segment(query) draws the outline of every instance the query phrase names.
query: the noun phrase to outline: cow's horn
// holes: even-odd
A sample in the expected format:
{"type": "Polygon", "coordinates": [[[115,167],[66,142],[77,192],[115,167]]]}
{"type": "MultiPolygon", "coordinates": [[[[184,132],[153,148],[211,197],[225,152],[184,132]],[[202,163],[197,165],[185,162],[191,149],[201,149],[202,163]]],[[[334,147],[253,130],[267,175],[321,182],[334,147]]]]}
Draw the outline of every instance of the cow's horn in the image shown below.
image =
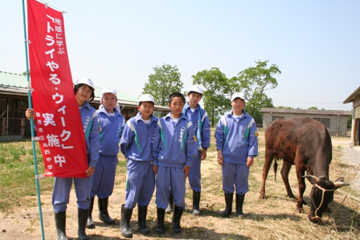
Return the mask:
{"type": "Polygon", "coordinates": [[[315,180],[315,181],[319,181],[320,179],[317,177],[313,175],[305,175],[301,177],[306,178],[311,178],[315,180]]]}
{"type": "Polygon", "coordinates": [[[344,182],[336,181],[338,182],[334,182],[335,188],[336,189],[337,189],[343,186],[348,186],[349,184],[344,182]]]}

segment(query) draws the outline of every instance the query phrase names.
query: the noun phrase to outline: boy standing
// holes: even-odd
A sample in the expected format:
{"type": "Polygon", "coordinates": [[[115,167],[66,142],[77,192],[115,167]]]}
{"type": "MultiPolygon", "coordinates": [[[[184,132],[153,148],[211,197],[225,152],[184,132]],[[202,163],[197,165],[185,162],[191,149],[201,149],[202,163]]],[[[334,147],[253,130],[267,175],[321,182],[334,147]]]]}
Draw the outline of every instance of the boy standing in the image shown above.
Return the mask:
{"type": "Polygon", "coordinates": [[[235,182],[236,194],[236,216],[243,219],[244,215],[242,208],[245,195],[248,190],[248,179],[250,166],[253,164],[254,159],[258,154],[258,144],[256,123],[253,118],[244,111],[245,101],[244,93],[240,92],[241,93],[234,93],[231,99],[232,111],[229,113],[222,116],[217,125],[215,133],[216,143],[218,154],[218,162],[222,167],[222,172],[223,190],[225,195],[226,209],[219,213],[224,217],[229,217],[232,211],[232,207],[234,187],[235,182]]]}
{"type": "Polygon", "coordinates": [[[164,220],[165,210],[168,204],[168,199],[170,195],[170,188],[174,198],[174,213],[172,222],[173,230],[177,233],[181,232],[180,220],[185,206],[185,194],[186,190],[185,186],[186,178],[192,165],[197,152],[197,144],[192,123],[182,112],[185,102],[184,96],[180,93],[175,92],[169,96],[169,105],[171,112],[167,115],[159,119],[156,129],[153,149],[154,171],[157,175],[156,180],[156,199],[158,223],[156,229],[158,233],[165,233],[164,220]]]}
{"type": "Polygon", "coordinates": [[[101,98],[101,103],[100,107],[97,111],[100,140],[100,144],[99,157],[95,172],[92,179],[91,201],[87,223],[87,228],[95,228],[95,225],[92,219],[92,213],[95,195],[98,197],[99,219],[105,223],[111,225],[115,224],[115,221],[109,216],[108,207],[109,198],[112,194],[114,186],[116,172],[116,168],[118,163],[119,143],[123,129],[125,124],[125,120],[118,107],[117,96],[116,90],[110,87],[106,87],[102,89],[101,98]]]}
{"type": "Polygon", "coordinates": [[[203,92],[202,88],[198,85],[194,85],[190,87],[188,94],[188,101],[185,105],[182,112],[188,119],[192,121],[194,128],[195,135],[197,139],[197,145],[198,153],[189,172],[189,184],[193,191],[193,206],[192,213],[195,215],[200,215],[201,213],[199,207],[201,191],[201,160],[206,159],[206,152],[210,145],[210,130],[209,119],[208,115],[204,109],[198,104],[202,97],[203,92]]]}
{"type": "Polygon", "coordinates": [[[127,165],[127,173],[126,196],[125,205],[122,205],[121,210],[121,224],[120,224],[122,235],[125,237],[132,238],[132,232],[129,225],[133,209],[137,203],[138,205],[138,226],[140,231],[144,234],[150,232],[146,225],[147,208],[153,194],[155,185],[155,177],[151,162],[153,158],[152,151],[152,146],[158,119],[152,115],[155,102],[153,96],[149,94],[144,94],[139,99],[138,109],[139,113],[128,121],[124,129],[120,144],[121,150],[128,162],[127,165]]]}

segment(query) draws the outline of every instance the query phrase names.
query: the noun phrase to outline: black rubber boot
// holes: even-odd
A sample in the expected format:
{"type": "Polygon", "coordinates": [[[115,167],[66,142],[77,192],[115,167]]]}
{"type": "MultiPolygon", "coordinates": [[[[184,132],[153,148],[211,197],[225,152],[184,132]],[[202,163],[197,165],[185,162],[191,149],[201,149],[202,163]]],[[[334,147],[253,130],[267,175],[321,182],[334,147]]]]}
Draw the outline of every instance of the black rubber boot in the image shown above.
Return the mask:
{"type": "Polygon", "coordinates": [[[226,206],[225,210],[220,212],[220,215],[223,217],[229,217],[231,215],[232,209],[233,197],[233,193],[229,194],[225,194],[225,200],[226,206]]]}
{"type": "Polygon", "coordinates": [[[168,215],[169,214],[173,211],[174,199],[172,194],[170,192],[170,195],[168,201],[168,206],[165,211],[168,215]]]}
{"type": "Polygon", "coordinates": [[[200,211],[199,207],[201,192],[199,192],[193,191],[193,208],[192,213],[195,215],[201,215],[201,211],[200,211]]]}
{"type": "Polygon", "coordinates": [[[85,232],[86,226],[88,215],[88,209],[84,210],[82,209],[78,209],[78,239],[83,240],[87,240],[88,238],[85,232]]]}
{"type": "Polygon", "coordinates": [[[244,218],[244,214],[242,210],[244,201],[245,194],[242,195],[236,194],[236,216],[240,218],[244,218]]]}
{"type": "Polygon", "coordinates": [[[149,233],[149,230],[146,225],[147,208],[147,206],[138,206],[138,227],[140,231],[142,234],[146,234],[149,233]]]}
{"type": "Polygon", "coordinates": [[[174,232],[179,233],[181,233],[182,229],[180,225],[180,222],[183,211],[184,210],[179,207],[175,205],[174,210],[173,218],[172,220],[173,228],[174,232]]]}
{"type": "Polygon", "coordinates": [[[56,228],[57,232],[57,239],[60,240],[68,240],[68,238],[66,236],[66,212],[57,212],[59,213],[54,212],[56,228]]]}
{"type": "Polygon", "coordinates": [[[99,215],[99,219],[105,223],[110,225],[114,225],[115,223],[114,219],[111,218],[108,213],[108,197],[104,198],[98,198],[99,215]]]}
{"type": "Polygon", "coordinates": [[[157,208],[157,220],[158,222],[156,228],[157,233],[161,234],[165,233],[164,221],[165,215],[165,209],[159,208],[157,208]]]}
{"type": "Polygon", "coordinates": [[[92,219],[92,214],[94,201],[94,197],[91,197],[90,208],[89,206],[88,214],[87,223],[86,227],[90,229],[94,229],[95,227],[95,225],[92,219]]]}
{"type": "Polygon", "coordinates": [[[124,204],[121,207],[121,218],[120,225],[122,236],[126,237],[127,238],[132,238],[133,234],[132,235],[132,231],[130,227],[130,221],[132,214],[133,209],[127,208],[126,208],[124,204]]]}

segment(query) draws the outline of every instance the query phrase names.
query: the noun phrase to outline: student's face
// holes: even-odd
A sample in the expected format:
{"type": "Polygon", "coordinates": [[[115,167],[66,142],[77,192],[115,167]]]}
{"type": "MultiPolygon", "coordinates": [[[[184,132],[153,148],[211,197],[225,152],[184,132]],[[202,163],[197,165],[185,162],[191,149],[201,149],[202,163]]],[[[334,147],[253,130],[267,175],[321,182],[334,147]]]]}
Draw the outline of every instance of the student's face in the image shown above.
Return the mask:
{"type": "Polygon", "coordinates": [[[138,109],[141,113],[141,117],[145,120],[148,120],[153,112],[154,108],[154,104],[151,102],[141,102],[141,105],[138,105],[138,109]]]}
{"type": "Polygon", "coordinates": [[[106,110],[106,111],[111,113],[114,112],[114,108],[115,108],[117,103],[117,99],[114,94],[110,93],[105,93],[103,97],[102,104],[106,110]]]}
{"type": "Polygon", "coordinates": [[[244,108],[245,104],[244,100],[240,99],[241,98],[238,98],[234,99],[231,103],[232,106],[234,111],[238,113],[241,112],[242,112],[243,108],[244,108]]]}
{"type": "Polygon", "coordinates": [[[171,100],[173,101],[169,104],[169,108],[170,108],[173,115],[176,116],[180,116],[183,108],[184,106],[184,102],[182,98],[180,97],[175,97],[171,100]]]}
{"type": "Polygon", "coordinates": [[[198,104],[202,97],[202,95],[198,93],[192,92],[189,95],[188,93],[188,98],[190,107],[192,108],[196,108],[198,104]]]}
{"type": "Polygon", "coordinates": [[[92,89],[87,85],[85,85],[85,84],[81,86],[77,91],[75,95],[75,99],[76,98],[78,102],[82,102],[83,103],[88,100],[90,99],[92,93],[92,89]]]}

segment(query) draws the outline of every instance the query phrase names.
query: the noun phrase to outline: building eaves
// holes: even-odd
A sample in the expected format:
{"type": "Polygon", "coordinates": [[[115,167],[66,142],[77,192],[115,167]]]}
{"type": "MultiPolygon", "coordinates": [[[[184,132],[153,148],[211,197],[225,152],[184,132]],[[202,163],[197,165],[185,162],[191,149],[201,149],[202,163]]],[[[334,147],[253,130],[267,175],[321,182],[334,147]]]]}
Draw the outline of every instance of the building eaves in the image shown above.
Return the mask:
{"type": "Polygon", "coordinates": [[[360,95],[360,87],[358,87],[350,96],[345,99],[343,103],[344,103],[344,104],[353,102],[358,95],[360,95]]]}
{"type": "Polygon", "coordinates": [[[295,109],[275,108],[263,108],[259,111],[262,113],[270,113],[289,114],[299,114],[318,115],[334,115],[349,116],[351,115],[351,111],[337,110],[327,110],[307,109],[295,109]]]}

